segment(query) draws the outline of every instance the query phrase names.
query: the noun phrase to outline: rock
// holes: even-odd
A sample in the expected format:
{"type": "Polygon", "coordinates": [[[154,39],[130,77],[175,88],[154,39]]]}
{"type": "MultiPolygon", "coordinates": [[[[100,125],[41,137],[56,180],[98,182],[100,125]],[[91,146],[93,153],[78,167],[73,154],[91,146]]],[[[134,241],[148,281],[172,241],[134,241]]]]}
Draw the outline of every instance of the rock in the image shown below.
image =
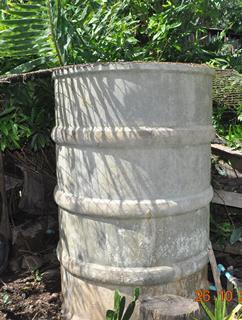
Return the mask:
{"type": "Polygon", "coordinates": [[[58,293],[52,293],[48,299],[48,302],[51,303],[56,301],[59,297],[58,293]]]}
{"type": "Polygon", "coordinates": [[[7,319],[7,315],[3,313],[0,311],[0,319],[3,320],[7,319]]]}
{"type": "Polygon", "coordinates": [[[44,248],[44,236],[45,230],[44,232],[43,224],[41,221],[37,221],[33,223],[34,222],[29,220],[28,222],[18,226],[13,229],[12,238],[12,242],[14,246],[17,250],[19,249],[35,251],[38,251],[44,248]]]}
{"type": "Polygon", "coordinates": [[[140,311],[140,320],[182,320],[198,318],[199,319],[200,314],[199,307],[198,303],[190,299],[170,294],[166,294],[158,297],[148,297],[144,298],[141,302],[140,311]]]}
{"type": "Polygon", "coordinates": [[[52,280],[57,281],[55,280],[61,278],[60,277],[60,273],[59,269],[51,269],[49,270],[48,270],[42,274],[42,277],[43,281],[54,281],[52,280]]]}

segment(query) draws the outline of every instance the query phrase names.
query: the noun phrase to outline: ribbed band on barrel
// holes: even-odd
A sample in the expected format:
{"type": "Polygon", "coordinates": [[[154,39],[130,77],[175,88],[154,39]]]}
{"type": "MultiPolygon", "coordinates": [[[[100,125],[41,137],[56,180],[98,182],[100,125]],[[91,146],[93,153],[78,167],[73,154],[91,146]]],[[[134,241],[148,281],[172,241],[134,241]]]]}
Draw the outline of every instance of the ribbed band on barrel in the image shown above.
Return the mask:
{"type": "Polygon", "coordinates": [[[71,213],[102,218],[130,219],[134,218],[138,219],[147,218],[156,218],[165,216],[178,215],[184,214],[204,207],[212,200],[213,194],[213,189],[210,187],[203,191],[189,196],[171,199],[141,200],[112,200],[108,199],[86,198],[77,197],[71,194],[59,189],[56,187],[54,195],[56,203],[62,208],[71,213]]]}
{"type": "Polygon", "coordinates": [[[78,127],[74,128],[68,127],[61,127],[57,126],[52,131],[52,139],[58,144],[73,145],[76,147],[88,146],[93,147],[101,146],[99,147],[109,147],[113,146],[120,147],[126,147],[129,145],[149,144],[158,143],[168,146],[176,145],[196,145],[209,143],[214,136],[214,129],[210,126],[198,126],[182,128],[149,127],[104,127],[84,128],[78,127]]]}
{"type": "Polygon", "coordinates": [[[191,74],[201,74],[206,75],[210,77],[214,75],[215,71],[211,68],[205,65],[197,64],[162,62],[118,62],[114,63],[102,62],[98,62],[100,63],[84,64],[67,66],[56,69],[53,73],[53,79],[59,79],[68,78],[76,76],[80,76],[86,73],[93,73],[98,72],[99,76],[101,72],[107,72],[128,71],[137,72],[141,71],[150,72],[174,73],[176,74],[180,73],[191,74]]]}
{"type": "Polygon", "coordinates": [[[80,278],[99,283],[114,285],[137,286],[148,286],[165,284],[186,277],[199,271],[208,263],[207,250],[202,251],[197,255],[185,260],[174,263],[168,266],[146,267],[127,268],[102,265],[91,263],[87,263],[70,257],[65,250],[61,247],[60,241],[56,253],[62,266],[73,275],[80,278]]]}

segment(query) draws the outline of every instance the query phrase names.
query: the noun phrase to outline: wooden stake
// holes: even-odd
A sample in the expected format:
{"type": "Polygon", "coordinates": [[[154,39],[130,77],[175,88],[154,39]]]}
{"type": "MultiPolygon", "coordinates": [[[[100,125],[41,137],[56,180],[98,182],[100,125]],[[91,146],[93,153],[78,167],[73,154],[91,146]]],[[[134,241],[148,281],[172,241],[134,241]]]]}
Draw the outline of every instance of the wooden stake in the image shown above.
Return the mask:
{"type": "Polygon", "coordinates": [[[215,257],[211,242],[209,242],[208,249],[208,255],[211,267],[214,280],[217,291],[217,293],[221,292],[223,290],[222,287],[219,272],[217,266],[216,258],[215,257]]]}

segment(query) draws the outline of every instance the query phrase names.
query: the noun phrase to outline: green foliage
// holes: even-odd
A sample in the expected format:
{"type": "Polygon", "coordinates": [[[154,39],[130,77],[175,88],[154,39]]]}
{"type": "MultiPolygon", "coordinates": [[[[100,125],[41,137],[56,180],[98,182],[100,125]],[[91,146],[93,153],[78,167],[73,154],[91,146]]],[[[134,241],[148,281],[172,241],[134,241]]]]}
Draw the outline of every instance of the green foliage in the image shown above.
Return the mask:
{"type": "Polygon", "coordinates": [[[202,39],[207,36],[207,30],[202,20],[204,18],[207,8],[203,5],[210,3],[203,1],[184,1],[180,2],[172,1],[167,1],[163,6],[163,10],[150,18],[148,26],[149,35],[152,36],[152,40],[149,44],[150,48],[155,56],[155,59],[159,60],[178,61],[186,61],[201,62],[209,59],[209,53],[206,47],[206,42],[202,43],[202,39]]]}
{"type": "Polygon", "coordinates": [[[213,310],[209,308],[209,307],[206,303],[202,301],[201,304],[209,320],[241,320],[242,318],[241,312],[242,304],[237,304],[229,314],[228,313],[227,307],[227,303],[222,294],[218,294],[217,298],[215,298],[215,305],[213,310]]]}
{"type": "MultiPolygon", "coordinates": [[[[225,43],[224,39],[229,30],[238,33],[242,31],[241,12],[241,0],[218,0],[214,1],[200,0],[100,0],[75,0],[71,1],[63,0],[6,0],[1,2],[0,9],[0,74],[11,73],[19,73],[42,68],[62,65],[101,61],[140,60],[148,61],[205,62],[217,67],[233,67],[242,70],[241,49],[231,49],[231,43],[225,43]],[[209,39],[208,29],[212,27],[219,28],[218,34],[209,39]]],[[[43,90],[32,89],[26,85],[26,91],[17,93],[15,100],[12,95],[6,109],[13,110],[0,118],[0,126],[2,138],[0,147],[3,151],[6,147],[12,149],[28,145],[35,150],[42,148],[50,143],[49,133],[53,122],[53,110],[43,101],[42,105],[37,100],[37,96],[43,90]]],[[[241,148],[241,111],[237,118],[224,126],[222,120],[224,114],[219,111],[214,118],[214,124],[220,134],[227,139],[230,146],[237,148],[241,148]]]]}
{"type": "Polygon", "coordinates": [[[34,281],[37,282],[41,282],[43,278],[43,273],[41,273],[39,269],[35,269],[33,272],[34,281]]]}
{"type": "Polygon", "coordinates": [[[1,47],[0,56],[2,58],[12,58],[18,61],[25,61],[14,68],[8,72],[13,73],[26,72],[42,65],[49,66],[59,64],[64,64],[62,54],[59,49],[58,38],[59,24],[60,16],[58,6],[61,6],[60,1],[42,0],[39,1],[34,0],[26,2],[22,1],[18,2],[14,1],[8,1],[7,5],[1,10],[2,16],[0,20],[0,43],[1,47]]]}
{"type": "Polygon", "coordinates": [[[72,24],[77,32],[80,43],[80,45],[74,49],[75,62],[115,61],[116,60],[132,60],[135,55],[135,46],[138,41],[135,37],[138,25],[138,21],[135,17],[129,10],[128,1],[87,1],[76,1],[74,6],[68,6],[67,9],[72,19],[72,24]]]}
{"type": "Polygon", "coordinates": [[[219,222],[214,219],[213,215],[210,215],[210,221],[211,223],[210,230],[214,238],[214,242],[219,242],[223,244],[227,242],[230,238],[233,232],[234,228],[230,221],[219,222]]]}
{"type": "Polygon", "coordinates": [[[2,300],[4,305],[8,305],[11,304],[12,300],[11,302],[10,295],[6,292],[5,291],[2,295],[2,300]]]}
{"type": "Polygon", "coordinates": [[[228,144],[232,147],[242,150],[242,104],[236,108],[236,123],[232,125],[233,124],[230,124],[228,132],[226,136],[225,137],[228,142],[228,144]]]}
{"type": "Polygon", "coordinates": [[[19,149],[24,146],[28,146],[35,151],[48,145],[51,143],[50,136],[50,131],[54,124],[54,107],[53,88],[49,81],[43,80],[36,80],[36,81],[23,84],[21,83],[1,88],[1,91],[6,95],[5,110],[0,115],[0,128],[1,136],[0,145],[2,152],[7,148],[11,150],[14,149],[19,149]]]}
{"type": "Polygon", "coordinates": [[[3,152],[7,146],[10,150],[12,149],[21,148],[20,143],[22,139],[27,139],[30,135],[31,134],[29,129],[26,124],[26,117],[21,113],[19,109],[11,107],[10,107],[0,114],[0,130],[1,134],[0,147],[3,152]]]}
{"type": "MultiPolygon", "coordinates": [[[[232,218],[234,214],[233,210],[229,212],[225,210],[226,214],[223,218],[223,214],[218,214],[217,215],[218,211],[213,212],[213,210],[211,211],[210,220],[210,229],[212,240],[214,243],[218,243],[224,245],[228,243],[232,244],[233,245],[238,241],[239,241],[242,235],[241,219],[237,219],[236,223],[234,222],[232,218]]],[[[222,168],[219,168],[219,164],[215,164],[217,163],[215,161],[213,164],[220,175],[224,175],[223,174],[222,168]]]]}
{"type": "Polygon", "coordinates": [[[229,128],[228,133],[225,137],[228,142],[228,145],[232,147],[233,148],[242,150],[242,124],[238,124],[236,125],[230,125],[229,128]]]}
{"type": "Polygon", "coordinates": [[[121,296],[119,291],[117,290],[115,291],[114,300],[114,310],[108,310],[106,313],[106,320],[127,320],[131,319],[133,313],[135,308],[136,302],[140,294],[140,292],[139,288],[135,288],[134,291],[133,296],[133,300],[128,306],[125,311],[125,304],[126,300],[124,296],[121,296]]]}
{"type": "Polygon", "coordinates": [[[241,68],[241,49],[231,50],[231,43],[224,44],[224,38],[229,29],[240,33],[242,26],[240,14],[241,10],[241,4],[239,0],[233,0],[229,2],[224,0],[213,1],[201,0],[196,1],[190,0],[173,0],[162,1],[154,0],[75,0],[70,2],[66,0],[16,1],[11,0],[1,9],[0,30],[0,40],[1,46],[0,59],[6,59],[7,66],[3,67],[3,72],[21,72],[47,66],[99,61],[138,60],[147,60],[193,62],[209,62],[215,66],[222,65],[229,67],[241,68]],[[208,40],[208,29],[212,27],[219,28],[222,31],[208,40]],[[15,67],[11,68],[11,59],[15,67]]]}
{"type": "Polygon", "coordinates": [[[213,118],[213,124],[215,128],[217,133],[226,140],[227,144],[231,147],[235,149],[242,150],[242,105],[241,105],[234,108],[223,106],[216,106],[214,107],[213,118]]]}
{"type": "Polygon", "coordinates": [[[242,233],[242,230],[240,226],[239,228],[235,228],[231,234],[230,239],[230,244],[232,245],[238,241],[241,237],[242,233]]]}

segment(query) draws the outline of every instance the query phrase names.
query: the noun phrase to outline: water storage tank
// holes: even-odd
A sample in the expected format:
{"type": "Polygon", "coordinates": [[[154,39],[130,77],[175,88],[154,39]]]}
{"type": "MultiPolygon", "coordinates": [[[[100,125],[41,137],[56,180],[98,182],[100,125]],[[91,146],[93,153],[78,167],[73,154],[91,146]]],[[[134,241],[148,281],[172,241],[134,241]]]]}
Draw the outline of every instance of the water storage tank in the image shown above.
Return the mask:
{"type": "Polygon", "coordinates": [[[205,279],[204,268],[207,263],[207,250],[209,235],[209,203],[212,197],[212,190],[210,184],[210,141],[213,135],[211,124],[211,86],[213,72],[206,66],[164,63],[112,63],[103,64],[72,66],[54,71],[56,107],[56,123],[52,136],[57,146],[57,173],[58,183],[55,193],[55,199],[59,207],[60,241],[57,249],[62,271],[62,286],[66,319],[85,319],[100,320],[105,318],[105,310],[113,307],[113,289],[118,288],[129,296],[135,286],[142,288],[142,294],[158,294],[165,291],[189,296],[196,289],[200,288],[205,279]]]}

